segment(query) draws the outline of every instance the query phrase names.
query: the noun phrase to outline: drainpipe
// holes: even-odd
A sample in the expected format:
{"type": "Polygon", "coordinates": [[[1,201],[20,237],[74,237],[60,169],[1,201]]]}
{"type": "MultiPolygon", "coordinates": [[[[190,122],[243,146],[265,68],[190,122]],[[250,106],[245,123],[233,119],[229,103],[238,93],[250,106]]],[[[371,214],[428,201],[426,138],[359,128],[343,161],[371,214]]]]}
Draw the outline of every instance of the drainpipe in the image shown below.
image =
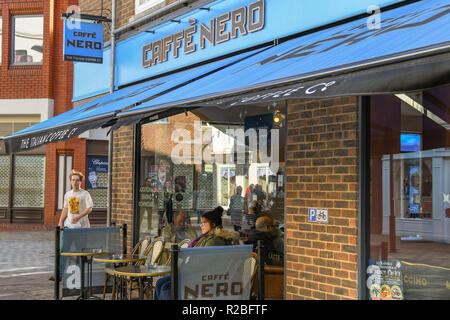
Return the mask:
{"type": "MultiPolygon", "coordinates": [[[[113,149],[113,131],[111,130],[109,135],[108,144],[108,179],[107,210],[107,226],[109,227],[111,226],[112,206],[112,171],[113,149]]],[[[111,24],[110,41],[111,46],[110,79],[110,93],[114,92],[115,74],[115,34],[116,6],[116,0],[112,0],[111,24]]]]}

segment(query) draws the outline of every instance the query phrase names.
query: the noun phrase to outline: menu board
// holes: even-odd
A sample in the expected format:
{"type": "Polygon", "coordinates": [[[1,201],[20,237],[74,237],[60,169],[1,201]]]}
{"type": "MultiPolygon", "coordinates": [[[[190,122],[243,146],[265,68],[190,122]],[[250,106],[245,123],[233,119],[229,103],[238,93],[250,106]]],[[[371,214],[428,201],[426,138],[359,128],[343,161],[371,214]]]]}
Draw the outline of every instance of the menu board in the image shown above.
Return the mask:
{"type": "Polygon", "coordinates": [[[369,290],[369,294],[370,300],[403,300],[404,298],[402,275],[402,264],[400,261],[378,260],[369,260],[369,265],[367,269],[367,273],[368,277],[367,282],[367,286],[369,290]]]}

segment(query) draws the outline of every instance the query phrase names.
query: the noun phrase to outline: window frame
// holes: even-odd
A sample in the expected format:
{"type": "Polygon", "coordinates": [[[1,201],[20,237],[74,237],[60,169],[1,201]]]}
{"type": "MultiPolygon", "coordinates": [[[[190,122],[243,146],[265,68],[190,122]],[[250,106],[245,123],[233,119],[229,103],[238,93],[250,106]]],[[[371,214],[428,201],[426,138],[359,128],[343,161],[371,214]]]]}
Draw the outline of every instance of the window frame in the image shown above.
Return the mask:
{"type": "Polygon", "coordinates": [[[70,172],[73,168],[74,158],[74,153],[61,153],[57,155],[57,184],[56,193],[57,191],[56,198],[56,208],[58,211],[63,209],[64,205],[64,196],[66,192],[70,190],[66,189],[71,187],[70,182],[68,177],[70,172]],[[61,189],[60,162],[61,156],[64,160],[63,162],[64,164],[62,182],[63,182],[62,189],[61,189]],[[69,157],[72,158],[72,166],[68,171],[67,160],[69,157]],[[61,207],[60,204],[60,198],[61,200],[61,207]],[[62,195],[61,193],[62,190],[62,195]]]}
{"type": "Polygon", "coordinates": [[[135,0],[135,15],[137,15],[153,7],[163,3],[165,4],[167,2],[164,0],[149,0],[145,3],[141,4],[138,3],[142,0],[135,0]]]}
{"type": "Polygon", "coordinates": [[[44,56],[44,52],[42,52],[42,61],[38,62],[16,62],[15,59],[15,35],[16,17],[20,17],[24,18],[29,17],[42,17],[42,37],[43,35],[42,44],[43,49],[44,47],[44,14],[26,14],[24,15],[19,14],[15,15],[11,15],[10,20],[11,37],[10,46],[10,65],[13,66],[42,66],[43,64],[44,56]]]}

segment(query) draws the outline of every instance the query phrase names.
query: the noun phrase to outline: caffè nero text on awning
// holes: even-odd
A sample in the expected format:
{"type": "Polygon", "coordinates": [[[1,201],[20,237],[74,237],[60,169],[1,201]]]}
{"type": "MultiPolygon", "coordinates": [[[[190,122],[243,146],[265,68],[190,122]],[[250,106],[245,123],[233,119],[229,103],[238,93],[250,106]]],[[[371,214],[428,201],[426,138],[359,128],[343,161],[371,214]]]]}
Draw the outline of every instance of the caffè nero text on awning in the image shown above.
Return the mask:
{"type": "Polygon", "coordinates": [[[242,203],[244,225],[249,204],[254,201],[260,204],[261,214],[271,217],[283,240],[281,283],[273,297],[284,299],[397,299],[414,300],[450,298],[450,31],[450,3],[445,0],[399,1],[377,0],[365,1],[220,0],[190,2],[162,18],[119,28],[114,42],[104,46],[103,63],[74,63],[74,109],[4,138],[6,150],[13,153],[72,138],[86,131],[101,127],[110,129],[111,174],[109,220],[130,225],[129,248],[145,237],[157,236],[164,221],[167,199],[171,198],[174,211],[185,211],[188,224],[199,227],[202,212],[223,206],[224,228],[239,232],[227,212],[232,211],[231,199],[236,196],[242,203]]]}

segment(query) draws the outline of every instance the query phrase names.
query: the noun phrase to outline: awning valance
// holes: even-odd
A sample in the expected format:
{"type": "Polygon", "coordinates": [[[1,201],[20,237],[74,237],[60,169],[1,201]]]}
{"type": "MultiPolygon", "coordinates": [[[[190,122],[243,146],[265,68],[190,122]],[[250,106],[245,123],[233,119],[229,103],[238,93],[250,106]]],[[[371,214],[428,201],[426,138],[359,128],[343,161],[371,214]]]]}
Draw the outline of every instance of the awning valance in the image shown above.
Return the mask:
{"type": "Polygon", "coordinates": [[[267,102],[295,98],[320,98],[350,95],[362,95],[396,93],[424,90],[430,88],[450,84],[450,5],[447,0],[422,0],[382,12],[375,21],[372,16],[322,29],[316,32],[303,35],[275,46],[252,51],[128,87],[9,136],[5,140],[8,152],[22,151],[50,142],[64,140],[96,127],[107,126],[117,127],[137,122],[155,115],[155,119],[188,109],[208,106],[225,108],[236,105],[267,102]]]}
{"type": "Polygon", "coordinates": [[[118,118],[133,117],[137,119],[139,114],[145,114],[146,110],[155,106],[178,107],[197,107],[206,106],[229,107],[234,105],[256,103],[293,98],[319,98],[349,95],[365,95],[417,91],[450,83],[450,4],[445,0],[423,0],[381,13],[379,25],[371,25],[370,17],[357,20],[296,38],[268,49],[212,74],[164,95],[118,114],[118,118]]]}
{"type": "MultiPolygon", "coordinates": [[[[77,136],[87,130],[110,126],[116,122],[115,116],[118,113],[136,105],[165,94],[179,87],[190,83],[239,61],[262,50],[261,49],[245,53],[186,70],[175,73],[121,89],[78,107],[22,130],[4,138],[5,142],[6,152],[9,153],[29,150],[48,143],[66,140],[77,136]]],[[[146,112],[160,112],[166,109],[163,107],[154,107],[146,112]]]]}

